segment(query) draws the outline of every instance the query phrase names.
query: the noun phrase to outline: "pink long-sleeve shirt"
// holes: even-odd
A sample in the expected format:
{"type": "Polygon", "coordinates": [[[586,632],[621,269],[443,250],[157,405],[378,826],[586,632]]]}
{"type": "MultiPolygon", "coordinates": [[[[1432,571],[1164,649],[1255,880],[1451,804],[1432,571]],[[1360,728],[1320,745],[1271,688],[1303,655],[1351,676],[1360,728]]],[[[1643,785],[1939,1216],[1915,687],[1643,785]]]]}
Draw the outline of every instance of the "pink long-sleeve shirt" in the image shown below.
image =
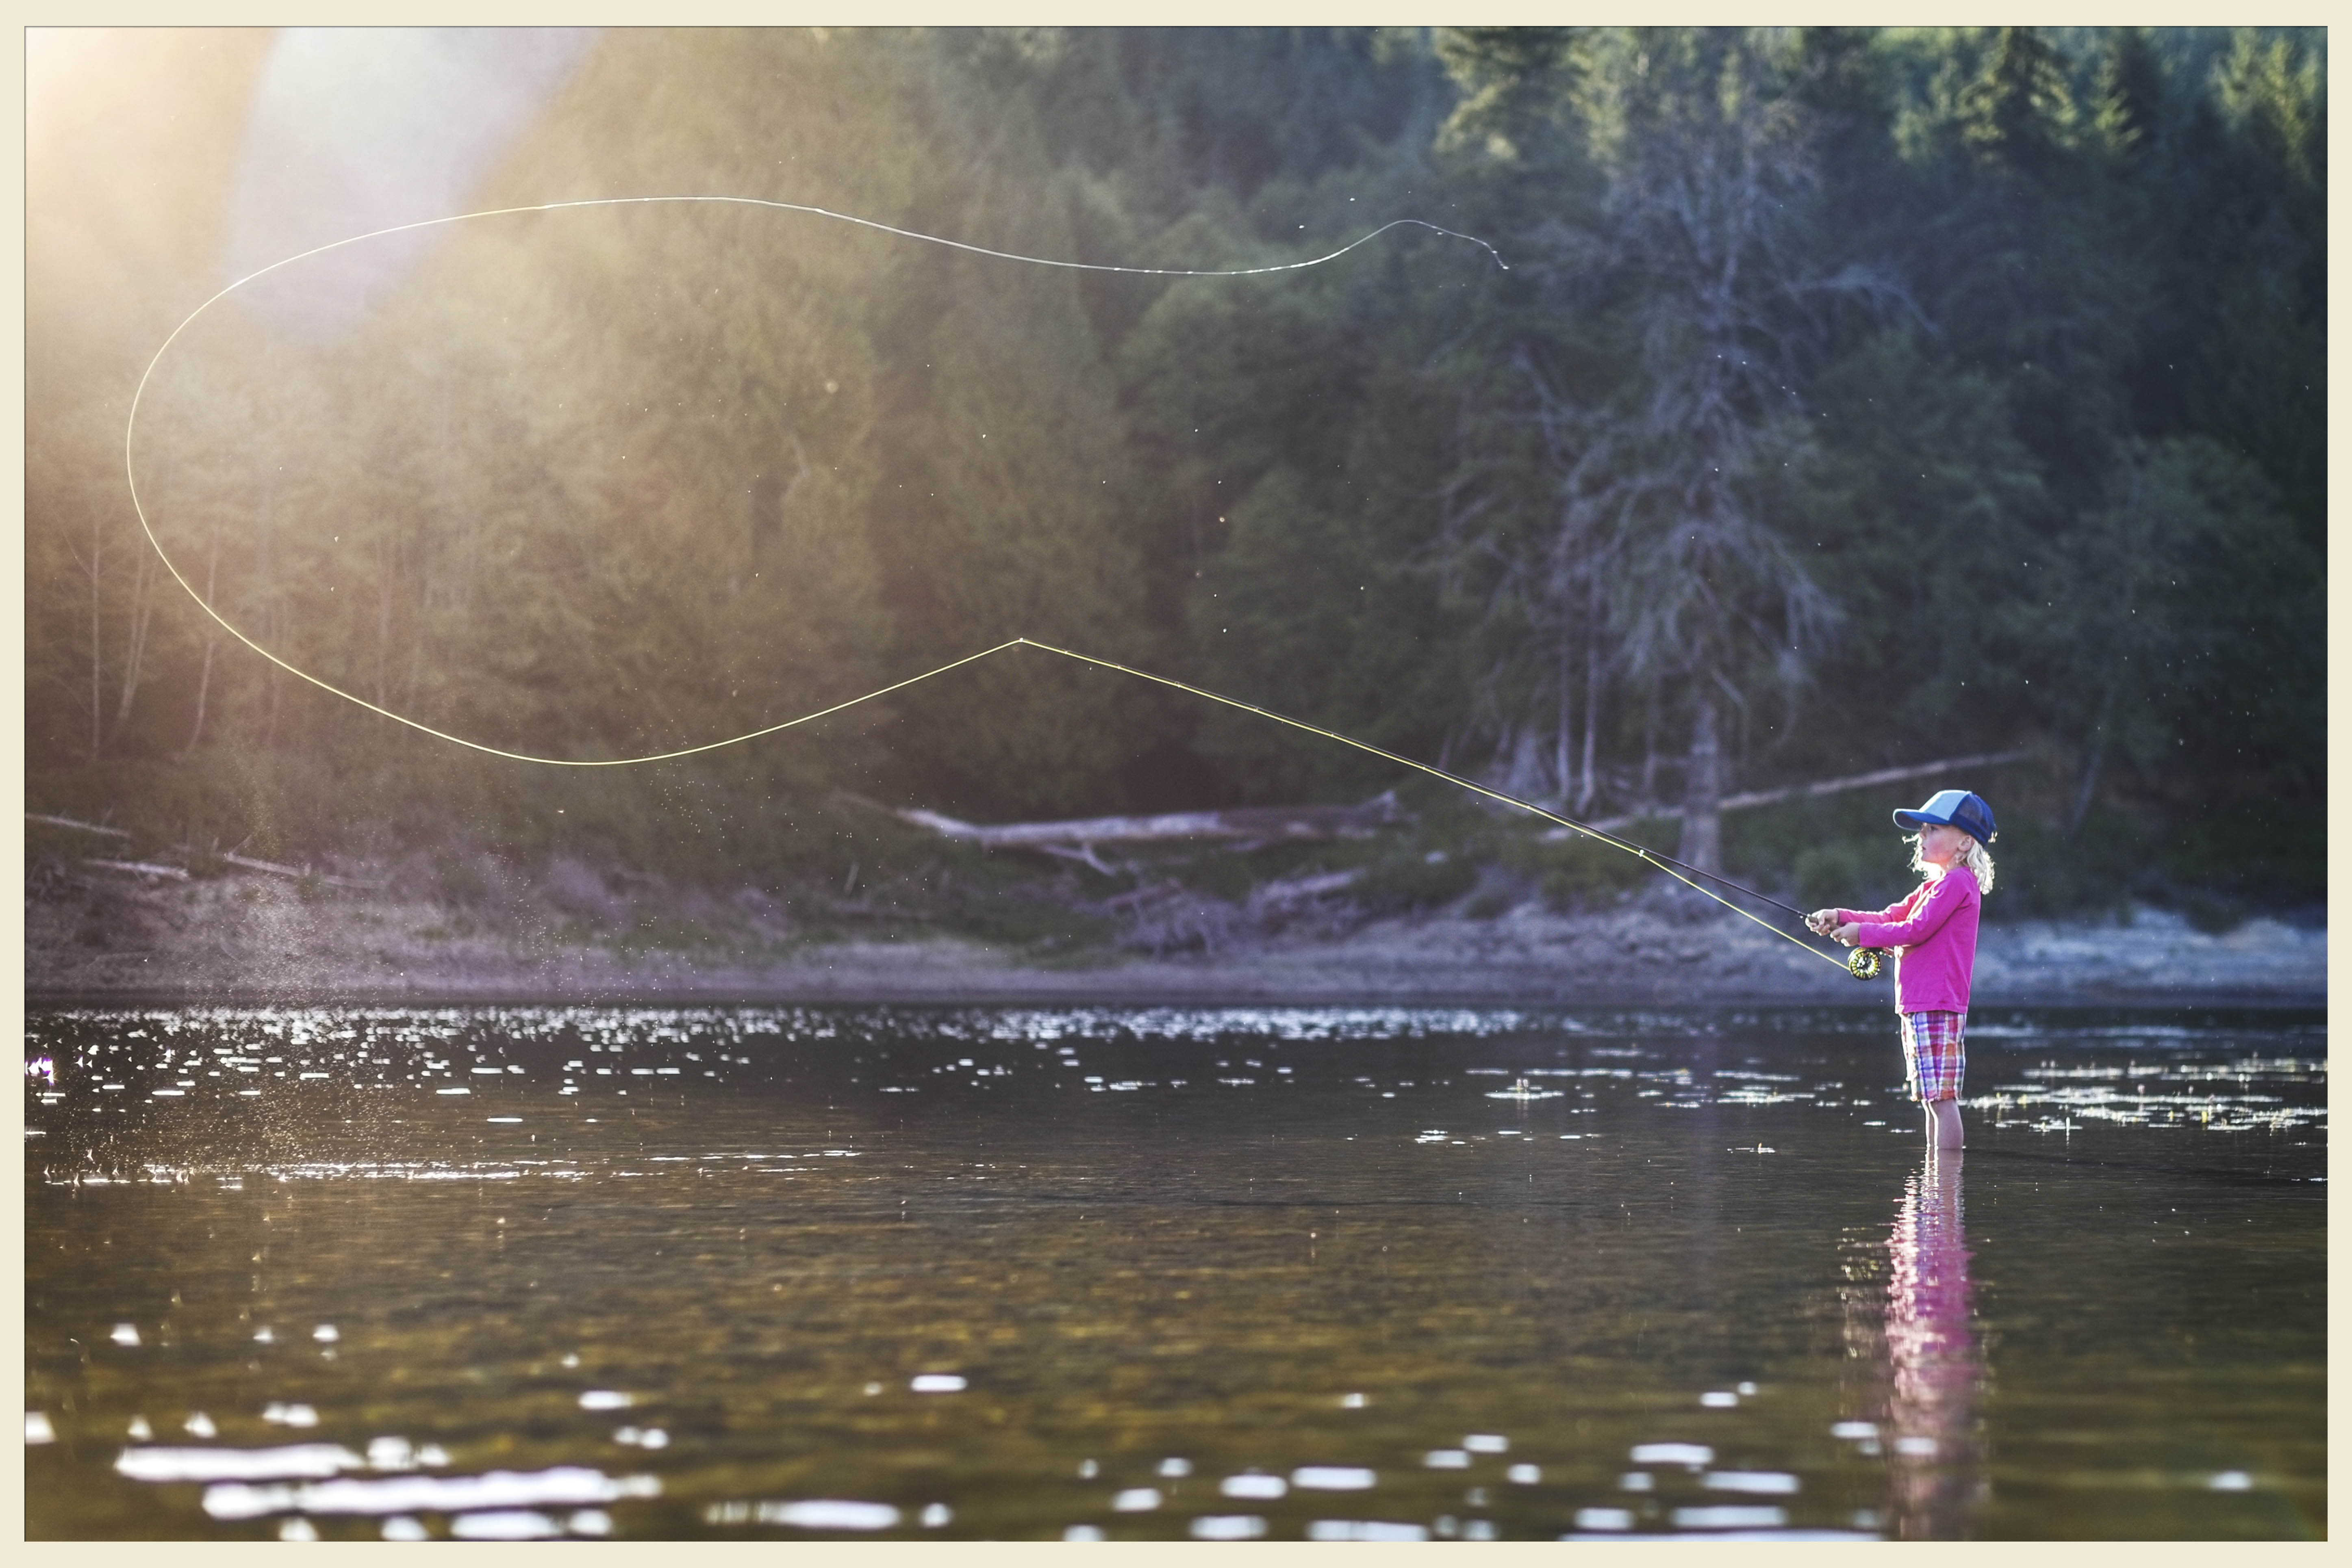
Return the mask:
{"type": "Polygon", "coordinates": [[[1943,1011],[1965,1012],[1969,1005],[1982,897],[1973,874],[1957,866],[1942,877],[1924,883],[1898,904],[1878,911],[1836,910],[1839,922],[1858,924],[1857,946],[1895,949],[1895,1006],[1898,1012],[1943,1011]]]}

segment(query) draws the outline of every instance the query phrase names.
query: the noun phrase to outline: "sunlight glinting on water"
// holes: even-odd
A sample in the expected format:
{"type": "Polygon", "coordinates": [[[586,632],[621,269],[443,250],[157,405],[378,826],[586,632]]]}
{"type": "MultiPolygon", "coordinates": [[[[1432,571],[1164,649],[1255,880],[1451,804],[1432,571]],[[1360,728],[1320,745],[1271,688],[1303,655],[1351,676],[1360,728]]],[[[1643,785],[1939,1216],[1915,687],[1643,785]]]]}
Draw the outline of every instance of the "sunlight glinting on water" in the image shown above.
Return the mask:
{"type": "MultiPolygon", "coordinates": [[[[113,1477],[145,1488],[199,1487],[205,1519],[268,1522],[292,1539],[359,1517],[385,1539],[515,1540],[627,1534],[657,1500],[717,1531],[862,1534],[940,1528],[975,1517],[972,1493],[895,1497],[864,1469],[803,1495],[772,1481],[703,1490],[699,1467],[748,1462],[710,1406],[744,1390],[678,1386],[671,1365],[565,1311],[623,1226],[632,1237],[619,1277],[705,1279],[776,1307],[730,1314],[693,1342],[787,1358],[765,1375],[785,1405],[741,1429],[780,1442],[814,1419],[808,1492],[858,1450],[849,1433],[929,1421],[921,1444],[989,1446],[992,1412],[1065,1396],[1045,1372],[985,1342],[889,1338],[896,1311],[989,1314],[1021,1254],[982,1249],[931,1281],[919,1259],[1012,1226],[1092,1236],[1037,1315],[1026,1355],[1077,1354],[1050,1326],[1109,1302],[1122,1325],[1087,1385],[1144,1390],[1235,1346],[1192,1342],[1191,1316],[1238,1268],[1338,1269],[1427,1336],[1445,1321],[1394,1268],[1432,1224],[1477,1225],[1496,1269],[1557,1269],[1548,1249],[1593,1188],[1626,1194],[1604,1223],[1653,1230],[1697,1204],[1727,1204],[1780,1163],[1814,1159],[1797,1184],[1852,1176],[1855,1155],[1819,1163],[1829,1141],[1919,1137],[1885,1019],[1374,1008],[483,1008],[67,1009],[26,1021],[27,1176],[59,1202],[191,1205],[236,1222],[234,1279],[252,1278],[253,1310],[226,1331],[127,1297],[64,1327],[135,1381],[256,1356],[283,1385],[182,1424],[199,1446],[154,1443],[169,1399],[104,1412],[113,1477]],[[576,1412],[577,1432],[532,1416],[534,1469],[434,1426],[430,1441],[370,1435],[337,1353],[381,1372],[407,1300],[281,1299],[303,1257],[291,1196],[342,1207],[411,1185],[439,1223],[415,1244],[499,1268],[520,1326],[559,1335],[513,1385],[576,1412]],[[1163,1228],[1222,1225],[1250,1215],[1244,1255],[1161,1250],[1163,1228]],[[558,1389],[538,1362],[570,1343],[593,1358],[558,1389]],[[541,1232],[563,1204],[602,1217],[541,1232]],[[607,1475],[615,1447],[649,1473],[607,1475]]],[[[1535,1408],[1440,1410],[1443,1399],[1306,1331],[1298,1391],[1270,1377],[1271,1434],[1305,1407],[1369,1426],[1233,1448],[1132,1393],[1126,1411],[1201,1458],[1097,1463],[1121,1444],[1080,1424],[1045,1470],[1091,1485],[1039,1500],[1063,1538],[1395,1540],[1686,1533],[1727,1540],[1871,1537],[1972,1506],[1943,1481],[1983,1462],[1957,1420],[1986,1371],[1957,1208],[1919,1187],[1864,1223],[1847,1342],[1889,1380],[1886,1393],[1802,1406],[1811,1447],[1785,1436],[1801,1376],[1744,1364],[1675,1376],[1643,1390],[1644,1430],[1561,1387],[1569,1408],[1616,1436],[1601,1449],[1535,1408]],[[1371,1493],[1360,1519],[1319,1519],[1337,1493],[1371,1493]],[[1897,1495],[1853,1507],[1858,1476],[1885,1474],[1897,1495]]],[[[2006,1151],[2071,1150],[2088,1128],[2162,1141],[2159,1160],[2301,1147],[2326,1126],[2325,1032],[2310,1027],[1993,1022],[1971,1029],[1972,1166],[2032,1183],[2063,1166],[1988,1167],[2006,1151]]],[[[2204,1496],[2265,1496],[2263,1466],[2227,1446],[2179,1484],[2204,1496]]],[[[2218,1224],[2201,1212],[2131,1235],[2144,1251],[2193,1245],[2218,1224]]],[[[27,1408],[27,1444],[56,1451],[64,1405],[27,1408]]],[[[1705,1244],[1738,1256],[1738,1226],[1705,1244]]]]}
{"type": "Polygon", "coordinates": [[[208,1487],[204,1496],[204,1511],[216,1520],[240,1520],[290,1511],[310,1514],[384,1514],[520,1508],[535,1504],[578,1505],[658,1496],[662,1490],[657,1478],[647,1475],[614,1478],[584,1467],[559,1467],[534,1473],[494,1471],[477,1476],[443,1478],[409,1476],[380,1480],[335,1479],[294,1486],[223,1482],[208,1487]]]}

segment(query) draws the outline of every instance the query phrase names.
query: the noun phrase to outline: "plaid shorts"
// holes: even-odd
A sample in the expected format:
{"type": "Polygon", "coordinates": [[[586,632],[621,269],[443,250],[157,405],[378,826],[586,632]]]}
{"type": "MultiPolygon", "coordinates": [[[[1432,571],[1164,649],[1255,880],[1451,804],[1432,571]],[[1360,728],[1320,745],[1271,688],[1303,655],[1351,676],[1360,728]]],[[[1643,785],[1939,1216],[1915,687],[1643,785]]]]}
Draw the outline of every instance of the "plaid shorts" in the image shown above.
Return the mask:
{"type": "Polygon", "coordinates": [[[1933,1011],[1901,1015],[1902,1035],[1907,1084],[1915,1099],[1923,1102],[1958,1099],[1965,1069],[1965,1013],[1933,1011]]]}

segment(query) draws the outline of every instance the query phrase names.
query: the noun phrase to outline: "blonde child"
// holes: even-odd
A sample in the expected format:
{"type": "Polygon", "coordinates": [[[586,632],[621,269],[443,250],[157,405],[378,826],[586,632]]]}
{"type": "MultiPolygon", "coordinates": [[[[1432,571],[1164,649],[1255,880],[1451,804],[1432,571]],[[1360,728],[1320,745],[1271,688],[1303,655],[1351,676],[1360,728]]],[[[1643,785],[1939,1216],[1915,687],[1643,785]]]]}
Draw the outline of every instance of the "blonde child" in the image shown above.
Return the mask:
{"type": "Polygon", "coordinates": [[[1912,831],[1913,867],[1924,882],[1906,899],[1884,910],[1822,910],[1807,918],[1812,930],[1847,945],[1895,949],[1895,996],[1910,1091],[1925,1107],[1927,1133],[1935,1150],[1959,1150],[1964,1143],[1958,1100],[1965,1067],[1964,1036],[1982,897],[1994,886],[1994,866],[1986,847],[1998,837],[1993,814],[1985,800],[1971,792],[1939,791],[1918,809],[1894,812],[1895,825],[1912,831]]]}

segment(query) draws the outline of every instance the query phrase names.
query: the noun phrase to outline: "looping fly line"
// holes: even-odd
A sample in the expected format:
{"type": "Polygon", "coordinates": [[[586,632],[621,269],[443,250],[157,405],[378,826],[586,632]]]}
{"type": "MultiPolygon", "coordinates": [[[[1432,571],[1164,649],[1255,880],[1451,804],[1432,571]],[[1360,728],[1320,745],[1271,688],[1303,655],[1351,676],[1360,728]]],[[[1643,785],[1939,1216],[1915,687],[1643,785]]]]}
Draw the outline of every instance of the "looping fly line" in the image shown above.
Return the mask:
{"type": "Polygon", "coordinates": [[[677,195],[598,198],[498,208],[394,226],[310,248],[245,275],[205,300],[173,330],[145,367],[131,400],[123,442],[126,480],[143,534],[178,585],[217,626],[274,666],[337,698],[436,739],[500,759],[538,765],[574,768],[624,767],[680,759],[761,739],[872,701],[1013,647],[1030,647],[1190,694],[1363,752],[1525,812],[1634,856],[1811,954],[1843,968],[1845,963],[1773,926],[1692,879],[1703,876],[1787,910],[1790,906],[1612,835],[1376,745],[1175,679],[1020,637],[809,714],[700,745],[630,757],[587,760],[555,758],[509,751],[445,731],[352,693],[277,655],[226,618],[185,577],[157,538],[138,491],[132,451],[141,404],[157,368],[181,335],[219,300],[272,272],[332,251],[394,235],[492,217],[609,206],[700,204],[738,205],[799,213],[1001,260],[1085,271],[1153,277],[1240,278],[1298,271],[1329,263],[1399,227],[1418,227],[1485,248],[1500,270],[1509,269],[1495,247],[1485,240],[1417,219],[1396,219],[1328,254],[1298,261],[1236,268],[1141,268],[1032,257],[921,233],[807,205],[738,196],[677,195]]]}

